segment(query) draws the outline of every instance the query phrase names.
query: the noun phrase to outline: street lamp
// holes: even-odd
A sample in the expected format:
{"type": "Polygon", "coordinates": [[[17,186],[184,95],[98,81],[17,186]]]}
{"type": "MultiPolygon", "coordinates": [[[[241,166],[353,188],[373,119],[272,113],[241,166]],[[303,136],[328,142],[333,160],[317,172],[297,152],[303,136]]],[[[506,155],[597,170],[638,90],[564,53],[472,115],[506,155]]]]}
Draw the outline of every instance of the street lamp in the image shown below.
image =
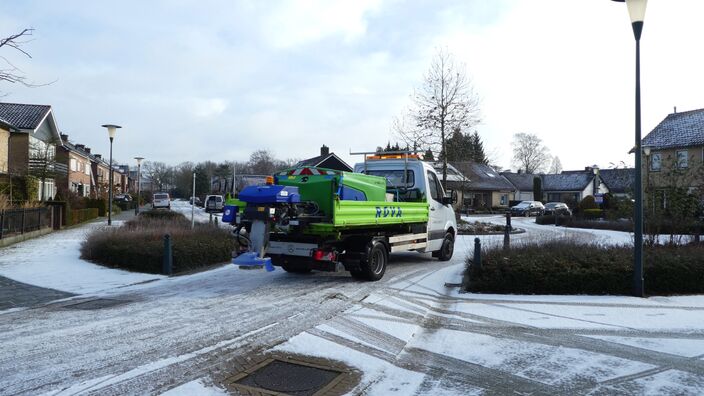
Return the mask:
{"type": "Polygon", "coordinates": [[[112,154],[112,150],[113,142],[115,135],[117,129],[122,127],[121,126],[110,124],[106,124],[101,126],[107,128],[109,136],[110,144],[109,169],[109,190],[108,225],[111,226],[111,219],[113,199],[113,173],[112,154]]]}
{"type": "Polygon", "coordinates": [[[135,157],[133,158],[137,161],[138,169],[137,191],[138,192],[137,197],[137,202],[135,206],[135,215],[139,215],[139,208],[141,197],[141,163],[144,158],[142,157],[135,157]]]}
{"type": "Polygon", "coordinates": [[[635,103],[635,197],[634,218],[635,222],[634,227],[634,261],[633,292],[635,297],[645,297],[643,273],[643,212],[642,169],[641,128],[641,101],[640,78],[640,40],[643,28],[647,0],[612,0],[619,2],[626,2],[633,29],[636,45],[636,70],[635,74],[636,80],[635,103]]]}

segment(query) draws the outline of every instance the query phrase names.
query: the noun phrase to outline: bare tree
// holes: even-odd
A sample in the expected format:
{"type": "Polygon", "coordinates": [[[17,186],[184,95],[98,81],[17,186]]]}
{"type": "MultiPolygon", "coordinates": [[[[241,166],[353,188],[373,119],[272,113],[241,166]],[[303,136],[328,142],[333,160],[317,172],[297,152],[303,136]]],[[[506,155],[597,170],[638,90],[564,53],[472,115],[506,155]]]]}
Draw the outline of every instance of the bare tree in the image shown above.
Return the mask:
{"type": "Polygon", "coordinates": [[[446,50],[440,49],[435,56],[420,88],[412,94],[412,104],[402,117],[395,120],[394,129],[401,139],[411,147],[424,150],[429,149],[433,151],[436,158],[442,159],[442,181],[444,186],[447,178],[447,142],[455,132],[461,132],[476,125],[480,122],[480,113],[479,98],[475,93],[470,80],[465,73],[465,66],[456,64],[452,55],[446,50]]]}
{"type": "Polygon", "coordinates": [[[558,156],[557,155],[552,158],[552,162],[548,173],[553,174],[558,174],[562,172],[563,168],[560,160],[558,156]]]}
{"type": "Polygon", "coordinates": [[[143,166],[143,171],[147,178],[151,181],[152,185],[156,187],[160,191],[162,191],[164,186],[167,184],[170,179],[171,173],[173,173],[171,167],[162,162],[152,161],[146,161],[143,166]]]}
{"type": "MultiPolygon", "coordinates": [[[[41,86],[29,82],[20,69],[10,62],[8,58],[4,56],[0,56],[0,81],[12,83],[17,83],[29,87],[41,86]]],[[[10,36],[0,39],[0,51],[4,48],[12,48],[29,58],[31,58],[30,54],[22,48],[24,44],[30,41],[27,37],[32,36],[34,29],[26,28],[18,33],[10,35],[10,36]]]]}
{"type": "Polygon", "coordinates": [[[57,139],[51,139],[46,142],[36,139],[30,139],[29,148],[29,165],[27,169],[27,174],[38,179],[40,183],[40,200],[45,201],[48,197],[45,196],[45,192],[47,180],[52,180],[63,173],[57,169],[56,152],[57,139]]]}
{"type": "Polygon", "coordinates": [[[276,171],[286,167],[286,164],[279,160],[277,160],[269,150],[255,150],[250,156],[248,164],[249,172],[253,174],[262,175],[269,175],[275,173],[276,171]]]}
{"type": "Polygon", "coordinates": [[[513,143],[513,165],[529,174],[538,173],[544,170],[548,164],[551,158],[549,153],[549,149],[543,144],[541,139],[536,134],[522,133],[515,133],[513,143]]]}

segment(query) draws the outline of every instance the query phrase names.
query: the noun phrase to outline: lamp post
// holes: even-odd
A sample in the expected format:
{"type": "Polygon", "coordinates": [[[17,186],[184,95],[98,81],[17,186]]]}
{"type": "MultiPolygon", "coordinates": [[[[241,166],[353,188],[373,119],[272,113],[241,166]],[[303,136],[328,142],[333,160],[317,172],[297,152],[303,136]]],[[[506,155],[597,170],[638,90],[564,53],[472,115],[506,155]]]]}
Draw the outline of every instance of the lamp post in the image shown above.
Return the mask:
{"type": "Polygon", "coordinates": [[[144,158],[142,157],[135,157],[133,158],[137,161],[138,169],[137,191],[138,192],[137,197],[137,202],[135,206],[135,215],[139,215],[139,207],[141,199],[141,163],[144,158]]]}
{"type": "Polygon", "coordinates": [[[115,135],[117,129],[122,127],[121,126],[110,124],[106,124],[101,126],[107,128],[109,136],[110,144],[109,169],[109,186],[108,219],[108,225],[111,226],[111,219],[113,199],[113,173],[112,154],[112,150],[113,142],[115,135]]]}
{"type": "Polygon", "coordinates": [[[634,217],[634,261],[633,292],[635,297],[644,297],[643,260],[643,212],[642,167],[641,130],[641,101],[640,78],[640,40],[643,28],[647,0],[612,0],[619,2],[626,2],[633,30],[636,43],[636,67],[635,76],[636,80],[635,99],[635,194],[634,217]]]}

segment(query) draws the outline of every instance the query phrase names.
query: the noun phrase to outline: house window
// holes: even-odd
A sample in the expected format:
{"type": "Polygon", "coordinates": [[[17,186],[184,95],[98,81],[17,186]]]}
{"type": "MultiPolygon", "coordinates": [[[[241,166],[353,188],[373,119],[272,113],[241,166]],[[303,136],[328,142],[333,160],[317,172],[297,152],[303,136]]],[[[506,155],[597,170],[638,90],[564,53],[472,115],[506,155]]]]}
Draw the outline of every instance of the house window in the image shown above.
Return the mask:
{"type": "Polygon", "coordinates": [[[688,166],[688,151],[686,150],[681,150],[677,151],[677,167],[681,169],[687,168],[688,166]]]}
{"type": "Polygon", "coordinates": [[[650,166],[650,170],[653,171],[660,171],[661,169],[661,153],[653,153],[651,156],[650,166]]]}
{"type": "Polygon", "coordinates": [[[503,206],[507,205],[508,203],[508,194],[502,194],[500,198],[500,205],[503,206]]]}
{"type": "Polygon", "coordinates": [[[75,159],[71,158],[70,161],[70,167],[71,171],[77,171],[77,163],[75,159]]]}

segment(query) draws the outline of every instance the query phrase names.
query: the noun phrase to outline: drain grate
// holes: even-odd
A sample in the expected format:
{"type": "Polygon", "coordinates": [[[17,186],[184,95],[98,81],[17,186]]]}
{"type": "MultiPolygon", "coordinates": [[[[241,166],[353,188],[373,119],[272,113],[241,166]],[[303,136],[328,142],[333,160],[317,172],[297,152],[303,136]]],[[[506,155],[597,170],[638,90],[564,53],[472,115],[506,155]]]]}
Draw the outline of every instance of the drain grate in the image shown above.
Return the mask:
{"type": "Polygon", "coordinates": [[[122,305],[127,303],[130,301],[112,299],[99,298],[95,299],[84,300],[76,303],[61,306],[61,308],[66,309],[89,310],[97,310],[122,305]]]}
{"type": "Polygon", "coordinates": [[[233,386],[242,390],[258,392],[265,395],[282,394],[294,396],[311,396],[321,394],[332,387],[343,378],[344,372],[331,367],[321,366],[288,359],[269,359],[233,378],[233,386]]]}

